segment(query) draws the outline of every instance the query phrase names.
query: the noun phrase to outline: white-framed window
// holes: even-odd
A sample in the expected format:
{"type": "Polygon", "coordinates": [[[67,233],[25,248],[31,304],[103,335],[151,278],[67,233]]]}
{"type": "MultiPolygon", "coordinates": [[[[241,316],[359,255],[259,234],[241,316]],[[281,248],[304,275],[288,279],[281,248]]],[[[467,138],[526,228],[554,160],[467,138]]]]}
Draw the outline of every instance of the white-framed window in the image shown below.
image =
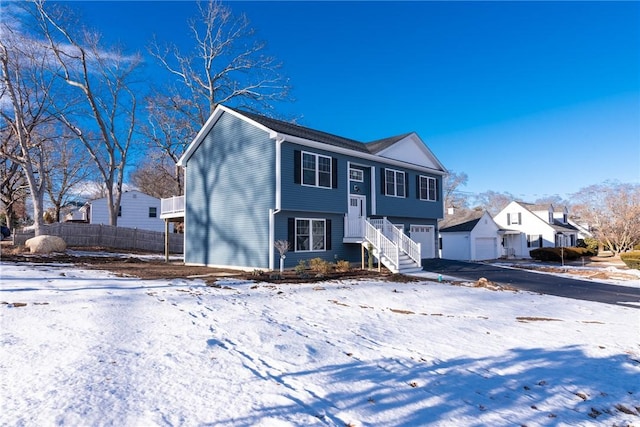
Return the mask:
{"type": "Polygon", "coordinates": [[[363,182],[364,180],[364,174],[363,170],[354,168],[350,168],[349,171],[349,179],[352,181],[363,182]]]}
{"type": "Polygon", "coordinates": [[[424,176],[419,176],[419,194],[420,200],[434,201],[438,201],[438,195],[437,182],[436,178],[424,176]]]}
{"type": "Polygon", "coordinates": [[[324,219],[302,219],[296,218],[295,223],[295,252],[301,252],[326,251],[326,223],[324,219]]]}
{"type": "Polygon", "coordinates": [[[521,225],[522,223],[522,216],[520,212],[516,212],[518,213],[507,213],[507,225],[521,225]]]}
{"type": "Polygon", "coordinates": [[[302,154],[302,185],[330,188],[332,187],[332,158],[327,156],[312,153],[304,152],[302,154]]]}
{"type": "Polygon", "coordinates": [[[389,196],[402,197],[406,197],[405,178],[405,172],[391,169],[385,169],[385,194],[389,196]]]}

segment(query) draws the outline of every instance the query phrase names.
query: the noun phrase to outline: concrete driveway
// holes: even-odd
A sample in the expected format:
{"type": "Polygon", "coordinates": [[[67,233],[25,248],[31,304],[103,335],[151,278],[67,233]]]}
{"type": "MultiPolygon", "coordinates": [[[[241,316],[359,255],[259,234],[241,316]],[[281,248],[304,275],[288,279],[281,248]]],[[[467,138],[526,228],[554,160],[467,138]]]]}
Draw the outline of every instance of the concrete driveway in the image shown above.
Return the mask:
{"type": "Polygon", "coordinates": [[[487,264],[456,261],[443,259],[428,259],[423,261],[424,271],[476,282],[481,277],[502,285],[507,285],[520,290],[569,298],[618,305],[640,309],[640,289],[597,282],[567,278],[548,274],[537,273],[519,269],[505,268],[487,264]]]}

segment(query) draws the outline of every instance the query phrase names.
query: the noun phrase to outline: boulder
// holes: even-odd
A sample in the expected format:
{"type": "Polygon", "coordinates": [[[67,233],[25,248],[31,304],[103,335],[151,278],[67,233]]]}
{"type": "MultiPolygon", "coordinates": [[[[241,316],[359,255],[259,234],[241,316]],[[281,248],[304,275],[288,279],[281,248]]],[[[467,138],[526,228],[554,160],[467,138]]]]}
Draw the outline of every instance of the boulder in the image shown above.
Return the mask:
{"type": "Polygon", "coordinates": [[[47,254],[53,252],[64,252],[66,249],[66,242],[62,238],[55,236],[45,235],[41,235],[29,239],[25,242],[25,246],[30,249],[30,253],[40,253],[47,254]]]}

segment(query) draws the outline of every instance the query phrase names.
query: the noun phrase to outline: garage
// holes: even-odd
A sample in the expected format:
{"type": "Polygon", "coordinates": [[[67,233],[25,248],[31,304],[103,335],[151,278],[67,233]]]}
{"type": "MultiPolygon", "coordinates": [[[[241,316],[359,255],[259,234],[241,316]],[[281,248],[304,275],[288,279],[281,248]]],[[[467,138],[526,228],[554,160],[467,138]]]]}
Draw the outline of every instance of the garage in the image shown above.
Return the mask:
{"type": "Polygon", "coordinates": [[[497,258],[496,247],[497,249],[497,239],[495,238],[479,237],[475,239],[475,255],[474,260],[489,260],[497,258]]]}
{"type": "Polygon", "coordinates": [[[421,258],[434,258],[435,247],[434,226],[416,225],[410,225],[410,238],[414,241],[421,244],[421,258]]]}

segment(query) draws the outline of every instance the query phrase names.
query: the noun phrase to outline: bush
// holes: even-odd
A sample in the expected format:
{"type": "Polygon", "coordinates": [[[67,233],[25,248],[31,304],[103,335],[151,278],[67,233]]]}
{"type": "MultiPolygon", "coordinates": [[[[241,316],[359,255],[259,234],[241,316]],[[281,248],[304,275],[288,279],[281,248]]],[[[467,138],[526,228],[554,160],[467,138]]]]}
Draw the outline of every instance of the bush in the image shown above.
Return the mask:
{"type": "Polygon", "coordinates": [[[305,274],[305,272],[307,268],[307,264],[305,260],[300,260],[299,262],[294,269],[295,273],[300,276],[305,274]]]}
{"type": "Polygon", "coordinates": [[[563,258],[566,261],[575,260],[583,256],[587,256],[589,254],[589,250],[585,248],[568,247],[562,248],[553,247],[555,248],[543,248],[535,249],[530,251],[530,256],[534,259],[542,261],[552,261],[561,262],[563,258]]]}
{"type": "Polygon", "coordinates": [[[576,246],[580,248],[585,248],[590,252],[585,255],[590,256],[596,256],[598,253],[599,243],[597,239],[586,237],[588,238],[582,239],[578,239],[576,246]]]}
{"type": "Polygon", "coordinates": [[[627,266],[628,267],[632,269],[636,269],[640,270],[640,251],[630,251],[632,252],[628,252],[620,254],[621,259],[627,266]]]}
{"type": "Polygon", "coordinates": [[[336,262],[336,271],[341,272],[346,272],[350,271],[351,267],[350,261],[340,260],[336,262]]]}
{"type": "Polygon", "coordinates": [[[309,261],[309,266],[312,271],[318,274],[327,275],[331,270],[332,266],[329,262],[318,257],[319,258],[314,258],[309,261]]]}

